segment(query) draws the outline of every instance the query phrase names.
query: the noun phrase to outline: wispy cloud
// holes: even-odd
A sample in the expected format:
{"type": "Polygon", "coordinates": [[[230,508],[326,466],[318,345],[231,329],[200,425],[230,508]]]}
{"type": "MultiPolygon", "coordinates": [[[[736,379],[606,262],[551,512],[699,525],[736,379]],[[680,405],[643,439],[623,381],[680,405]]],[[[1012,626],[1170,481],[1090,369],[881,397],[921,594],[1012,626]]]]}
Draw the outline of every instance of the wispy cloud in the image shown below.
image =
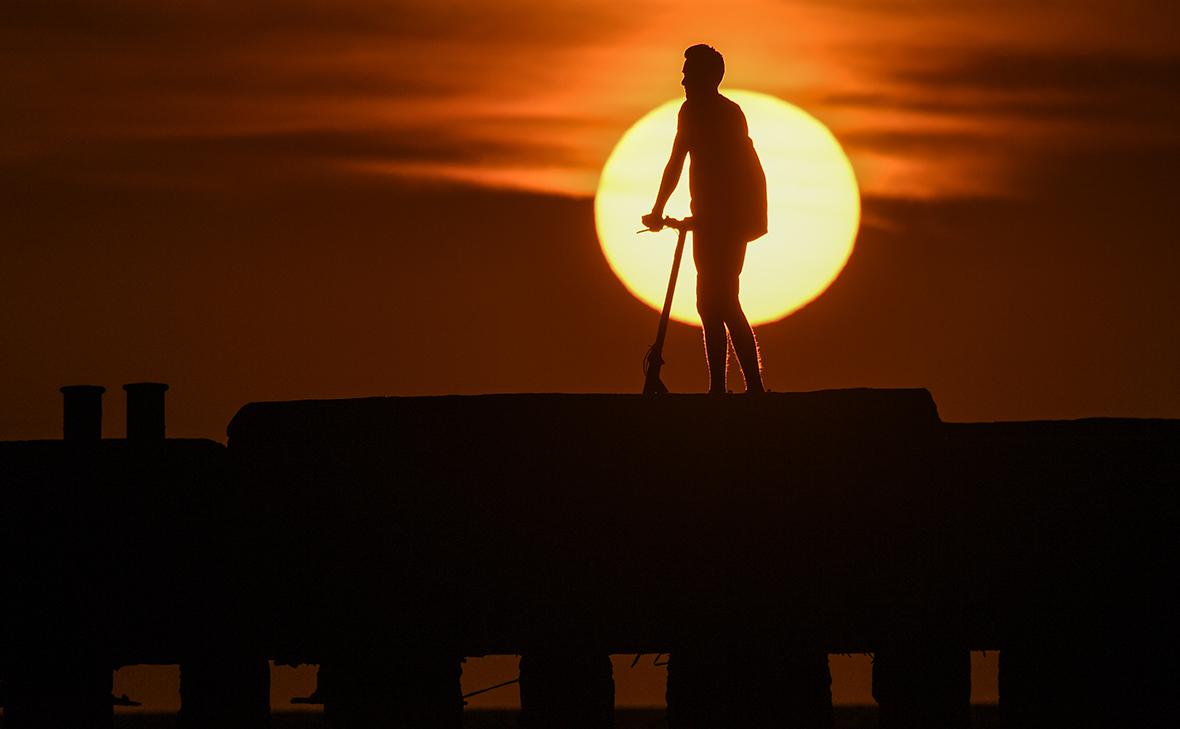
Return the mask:
{"type": "Polygon", "coordinates": [[[0,122],[0,159],[69,169],[77,149],[107,145],[108,174],[133,173],[135,141],[186,138],[209,158],[294,168],[449,177],[586,194],[618,135],[643,112],[679,92],[679,53],[688,42],[713,41],[730,59],[729,85],[768,91],[806,107],[831,127],[849,150],[867,194],[918,197],[1011,193],[1023,162],[1045,145],[1172,143],[1180,123],[1180,56],[1158,15],[1167,4],[1148,0],[1076,0],[1039,3],[917,0],[755,1],[726,7],[704,1],[570,2],[556,6],[536,0],[490,3],[357,0],[248,3],[65,0],[11,3],[0,22],[0,86],[8,107],[0,122]]]}

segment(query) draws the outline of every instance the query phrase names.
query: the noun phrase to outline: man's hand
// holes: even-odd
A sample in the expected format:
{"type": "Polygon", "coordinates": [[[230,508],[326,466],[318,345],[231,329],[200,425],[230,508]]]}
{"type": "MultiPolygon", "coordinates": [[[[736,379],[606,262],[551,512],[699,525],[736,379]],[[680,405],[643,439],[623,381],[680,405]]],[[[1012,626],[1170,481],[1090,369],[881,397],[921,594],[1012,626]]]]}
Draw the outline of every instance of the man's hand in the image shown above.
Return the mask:
{"type": "Polygon", "coordinates": [[[658,212],[654,210],[641,218],[642,224],[650,231],[657,232],[663,229],[664,225],[662,212],[658,212]]]}

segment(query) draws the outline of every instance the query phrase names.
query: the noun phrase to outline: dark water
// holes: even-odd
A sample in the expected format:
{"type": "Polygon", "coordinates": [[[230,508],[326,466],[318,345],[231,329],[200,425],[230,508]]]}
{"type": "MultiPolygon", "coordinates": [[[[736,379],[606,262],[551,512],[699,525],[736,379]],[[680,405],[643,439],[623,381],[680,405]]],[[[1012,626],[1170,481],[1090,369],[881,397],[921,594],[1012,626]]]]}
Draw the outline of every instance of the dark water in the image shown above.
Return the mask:
{"type": "MultiPolygon", "coordinates": [[[[509,710],[470,710],[465,713],[464,729],[515,729],[517,712],[509,710]]],[[[666,729],[663,709],[621,709],[616,712],[616,729],[666,729]]],[[[840,729],[875,729],[877,725],[877,712],[875,707],[839,706],[835,708],[835,728],[840,729]]],[[[116,716],[114,724],[117,729],[173,729],[176,725],[175,715],[139,714],[122,714],[116,716]]],[[[272,729],[325,729],[327,725],[319,713],[275,713],[272,718],[272,729]]],[[[972,710],[972,728],[977,729],[992,729],[998,726],[996,706],[990,705],[973,705],[972,710]]]]}

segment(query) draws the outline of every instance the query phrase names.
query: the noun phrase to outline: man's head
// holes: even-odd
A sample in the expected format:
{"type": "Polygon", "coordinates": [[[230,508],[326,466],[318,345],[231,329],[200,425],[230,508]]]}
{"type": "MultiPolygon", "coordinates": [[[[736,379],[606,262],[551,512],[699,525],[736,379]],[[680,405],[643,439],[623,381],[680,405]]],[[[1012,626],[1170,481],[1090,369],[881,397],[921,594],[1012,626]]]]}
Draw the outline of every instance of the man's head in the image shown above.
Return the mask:
{"type": "Polygon", "coordinates": [[[716,92],[724,74],[724,61],[722,55],[713,47],[703,44],[697,44],[686,49],[682,84],[685,88],[686,96],[690,98],[694,96],[716,92]]]}

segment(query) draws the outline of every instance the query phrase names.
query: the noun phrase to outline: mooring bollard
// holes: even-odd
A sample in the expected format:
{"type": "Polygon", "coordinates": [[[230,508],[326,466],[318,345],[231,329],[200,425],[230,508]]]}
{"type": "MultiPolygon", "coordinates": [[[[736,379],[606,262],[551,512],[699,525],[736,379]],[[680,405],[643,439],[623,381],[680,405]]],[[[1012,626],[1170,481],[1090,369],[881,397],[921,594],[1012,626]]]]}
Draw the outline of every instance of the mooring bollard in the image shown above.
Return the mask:
{"type": "Polygon", "coordinates": [[[122,387],[126,393],[126,439],[138,442],[159,441],[164,439],[166,432],[165,409],[165,394],[169,388],[168,384],[151,382],[127,383],[122,387]]]}
{"type": "Polygon", "coordinates": [[[59,388],[63,398],[63,439],[70,442],[98,442],[102,436],[102,399],[106,387],[94,385],[70,385],[59,388]]]}

